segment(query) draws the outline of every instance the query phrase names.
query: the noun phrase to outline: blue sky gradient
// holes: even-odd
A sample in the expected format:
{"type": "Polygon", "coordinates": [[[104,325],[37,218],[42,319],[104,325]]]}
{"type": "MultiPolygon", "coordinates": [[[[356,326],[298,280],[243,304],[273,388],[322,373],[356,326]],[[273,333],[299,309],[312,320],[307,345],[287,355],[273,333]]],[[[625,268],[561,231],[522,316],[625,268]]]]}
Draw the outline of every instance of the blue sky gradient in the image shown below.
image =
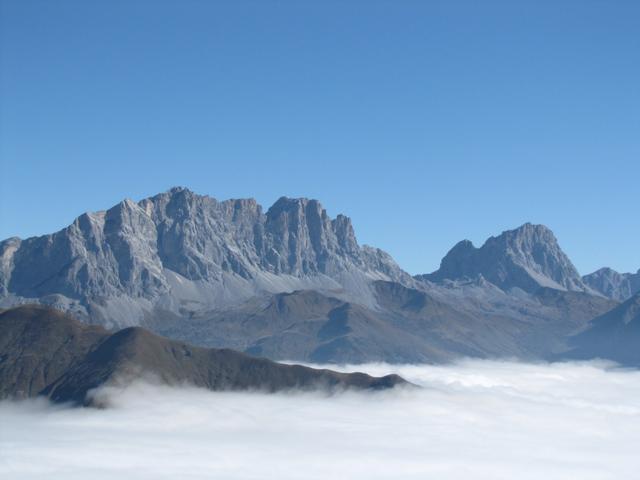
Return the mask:
{"type": "Polygon", "coordinates": [[[64,227],[83,211],[104,209],[127,197],[137,200],[178,185],[221,199],[253,196],[267,207],[281,195],[319,198],[330,214],[344,213],[352,217],[359,241],[386,249],[411,273],[431,272],[452,245],[467,237],[479,245],[489,236],[529,221],[549,225],[582,274],[606,265],[625,272],[640,269],[640,1],[228,1],[0,1],[0,238],[48,233],[64,227]]]}

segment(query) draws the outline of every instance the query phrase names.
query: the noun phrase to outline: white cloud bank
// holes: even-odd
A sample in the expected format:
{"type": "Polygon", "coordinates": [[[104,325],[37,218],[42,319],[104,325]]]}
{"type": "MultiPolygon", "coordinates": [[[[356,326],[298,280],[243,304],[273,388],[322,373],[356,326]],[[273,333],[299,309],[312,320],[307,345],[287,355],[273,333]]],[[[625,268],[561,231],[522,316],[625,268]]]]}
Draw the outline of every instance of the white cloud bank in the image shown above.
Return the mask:
{"type": "Polygon", "coordinates": [[[329,397],[317,394],[215,393],[192,389],[173,389],[139,384],[112,396],[115,407],[107,410],[59,408],[40,401],[0,404],[0,479],[56,478],[75,479],[349,479],[581,479],[636,479],[640,471],[640,372],[615,369],[596,363],[526,364],[482,361],[469,361],[449,366],[404,366],[370,365],[356,367],[374,374],[396,372],[426,388],[377,393],[347,393],[329,397]]]}

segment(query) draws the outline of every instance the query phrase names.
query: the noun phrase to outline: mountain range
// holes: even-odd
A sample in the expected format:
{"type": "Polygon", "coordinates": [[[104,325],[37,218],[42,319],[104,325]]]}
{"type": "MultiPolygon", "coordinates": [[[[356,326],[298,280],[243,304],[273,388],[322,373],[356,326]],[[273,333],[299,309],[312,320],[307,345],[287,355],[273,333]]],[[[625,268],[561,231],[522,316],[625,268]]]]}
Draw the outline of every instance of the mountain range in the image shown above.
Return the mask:
{"type": "Polygon", "coordinates": [[[207,347],[230,348],[273,359],[321,362],[442,362],[462,356],[542,359],[577,356],[589,358],[608,352],[576,339],[611,335],[610,329],[600,327],[618,322],[622,306],[640,290],[640,274],[619,274],[607,268],[581,277],[547,226],[527,224],[488,239],[480,248],[465,240],[452,247],[434,273],[410,276],[385,251],[358,243],[350,219],[342,215],[330,218],[317,200],[281,198],[265,212],[254,199],[220,201],[176,187],[167,192],[136,202],[126,200],[105,211],[80,215],[70,226],[54,234],[25,239],[11,238],[0,243],[0,305],[6,307],[35,302],[67,311],[85,322],[111,328],[142,326],[169,337],[207,347]]]}

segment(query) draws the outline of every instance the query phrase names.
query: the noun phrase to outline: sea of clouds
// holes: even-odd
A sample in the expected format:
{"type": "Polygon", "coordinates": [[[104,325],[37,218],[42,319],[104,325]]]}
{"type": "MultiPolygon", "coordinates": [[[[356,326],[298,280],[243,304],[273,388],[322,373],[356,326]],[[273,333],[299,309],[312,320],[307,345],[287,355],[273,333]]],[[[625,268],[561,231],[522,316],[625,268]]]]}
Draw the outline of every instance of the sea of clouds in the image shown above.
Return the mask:
{"type": "Polygon", "coordinates": [[[346,371],[359,370],[378,375],[394,372],[425,388],[368,393],[349,392],[332,395],[313,393],[216,393],[190,388],[178,389],[139,383],[123,390],[110,389],[99,393],[109,396],[112,407],[104,410],[53,406],[41,400],[0,403],[0,479],[56,478],[74,479],[361,479],[617,479],[640,478],[640,372],[601,363],[530,364],[487,361],[466,361],[446,366],[393,366],[381,364],[339,367],[346,371]]]}

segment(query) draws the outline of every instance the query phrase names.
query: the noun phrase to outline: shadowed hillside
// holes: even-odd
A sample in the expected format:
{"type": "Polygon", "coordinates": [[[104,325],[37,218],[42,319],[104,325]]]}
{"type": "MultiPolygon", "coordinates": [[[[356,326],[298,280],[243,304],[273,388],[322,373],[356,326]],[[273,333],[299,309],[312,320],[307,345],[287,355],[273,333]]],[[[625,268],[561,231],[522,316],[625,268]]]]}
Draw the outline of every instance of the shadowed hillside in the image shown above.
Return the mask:
{"type": "Polygon", "coordinates": [[[129,328],[112,333],[100,327],[84,325],[68,315],[47,307],[30,305],[3,311],[0,316],[0,398],[46,396],[57,402],[92,403],[88,391],[103,385],[131,381],[142,376],[150,376],[164,384],[173,385],[185,384],[215,390],[236,390],[257,389],[271,392],[289,389],[383,389],[407,382],[394,374],[379,378],[360,373],[347,374],[295,365],[285,365],[226,349],[207,349],[164,338],[138,327],[129,328]]]}

